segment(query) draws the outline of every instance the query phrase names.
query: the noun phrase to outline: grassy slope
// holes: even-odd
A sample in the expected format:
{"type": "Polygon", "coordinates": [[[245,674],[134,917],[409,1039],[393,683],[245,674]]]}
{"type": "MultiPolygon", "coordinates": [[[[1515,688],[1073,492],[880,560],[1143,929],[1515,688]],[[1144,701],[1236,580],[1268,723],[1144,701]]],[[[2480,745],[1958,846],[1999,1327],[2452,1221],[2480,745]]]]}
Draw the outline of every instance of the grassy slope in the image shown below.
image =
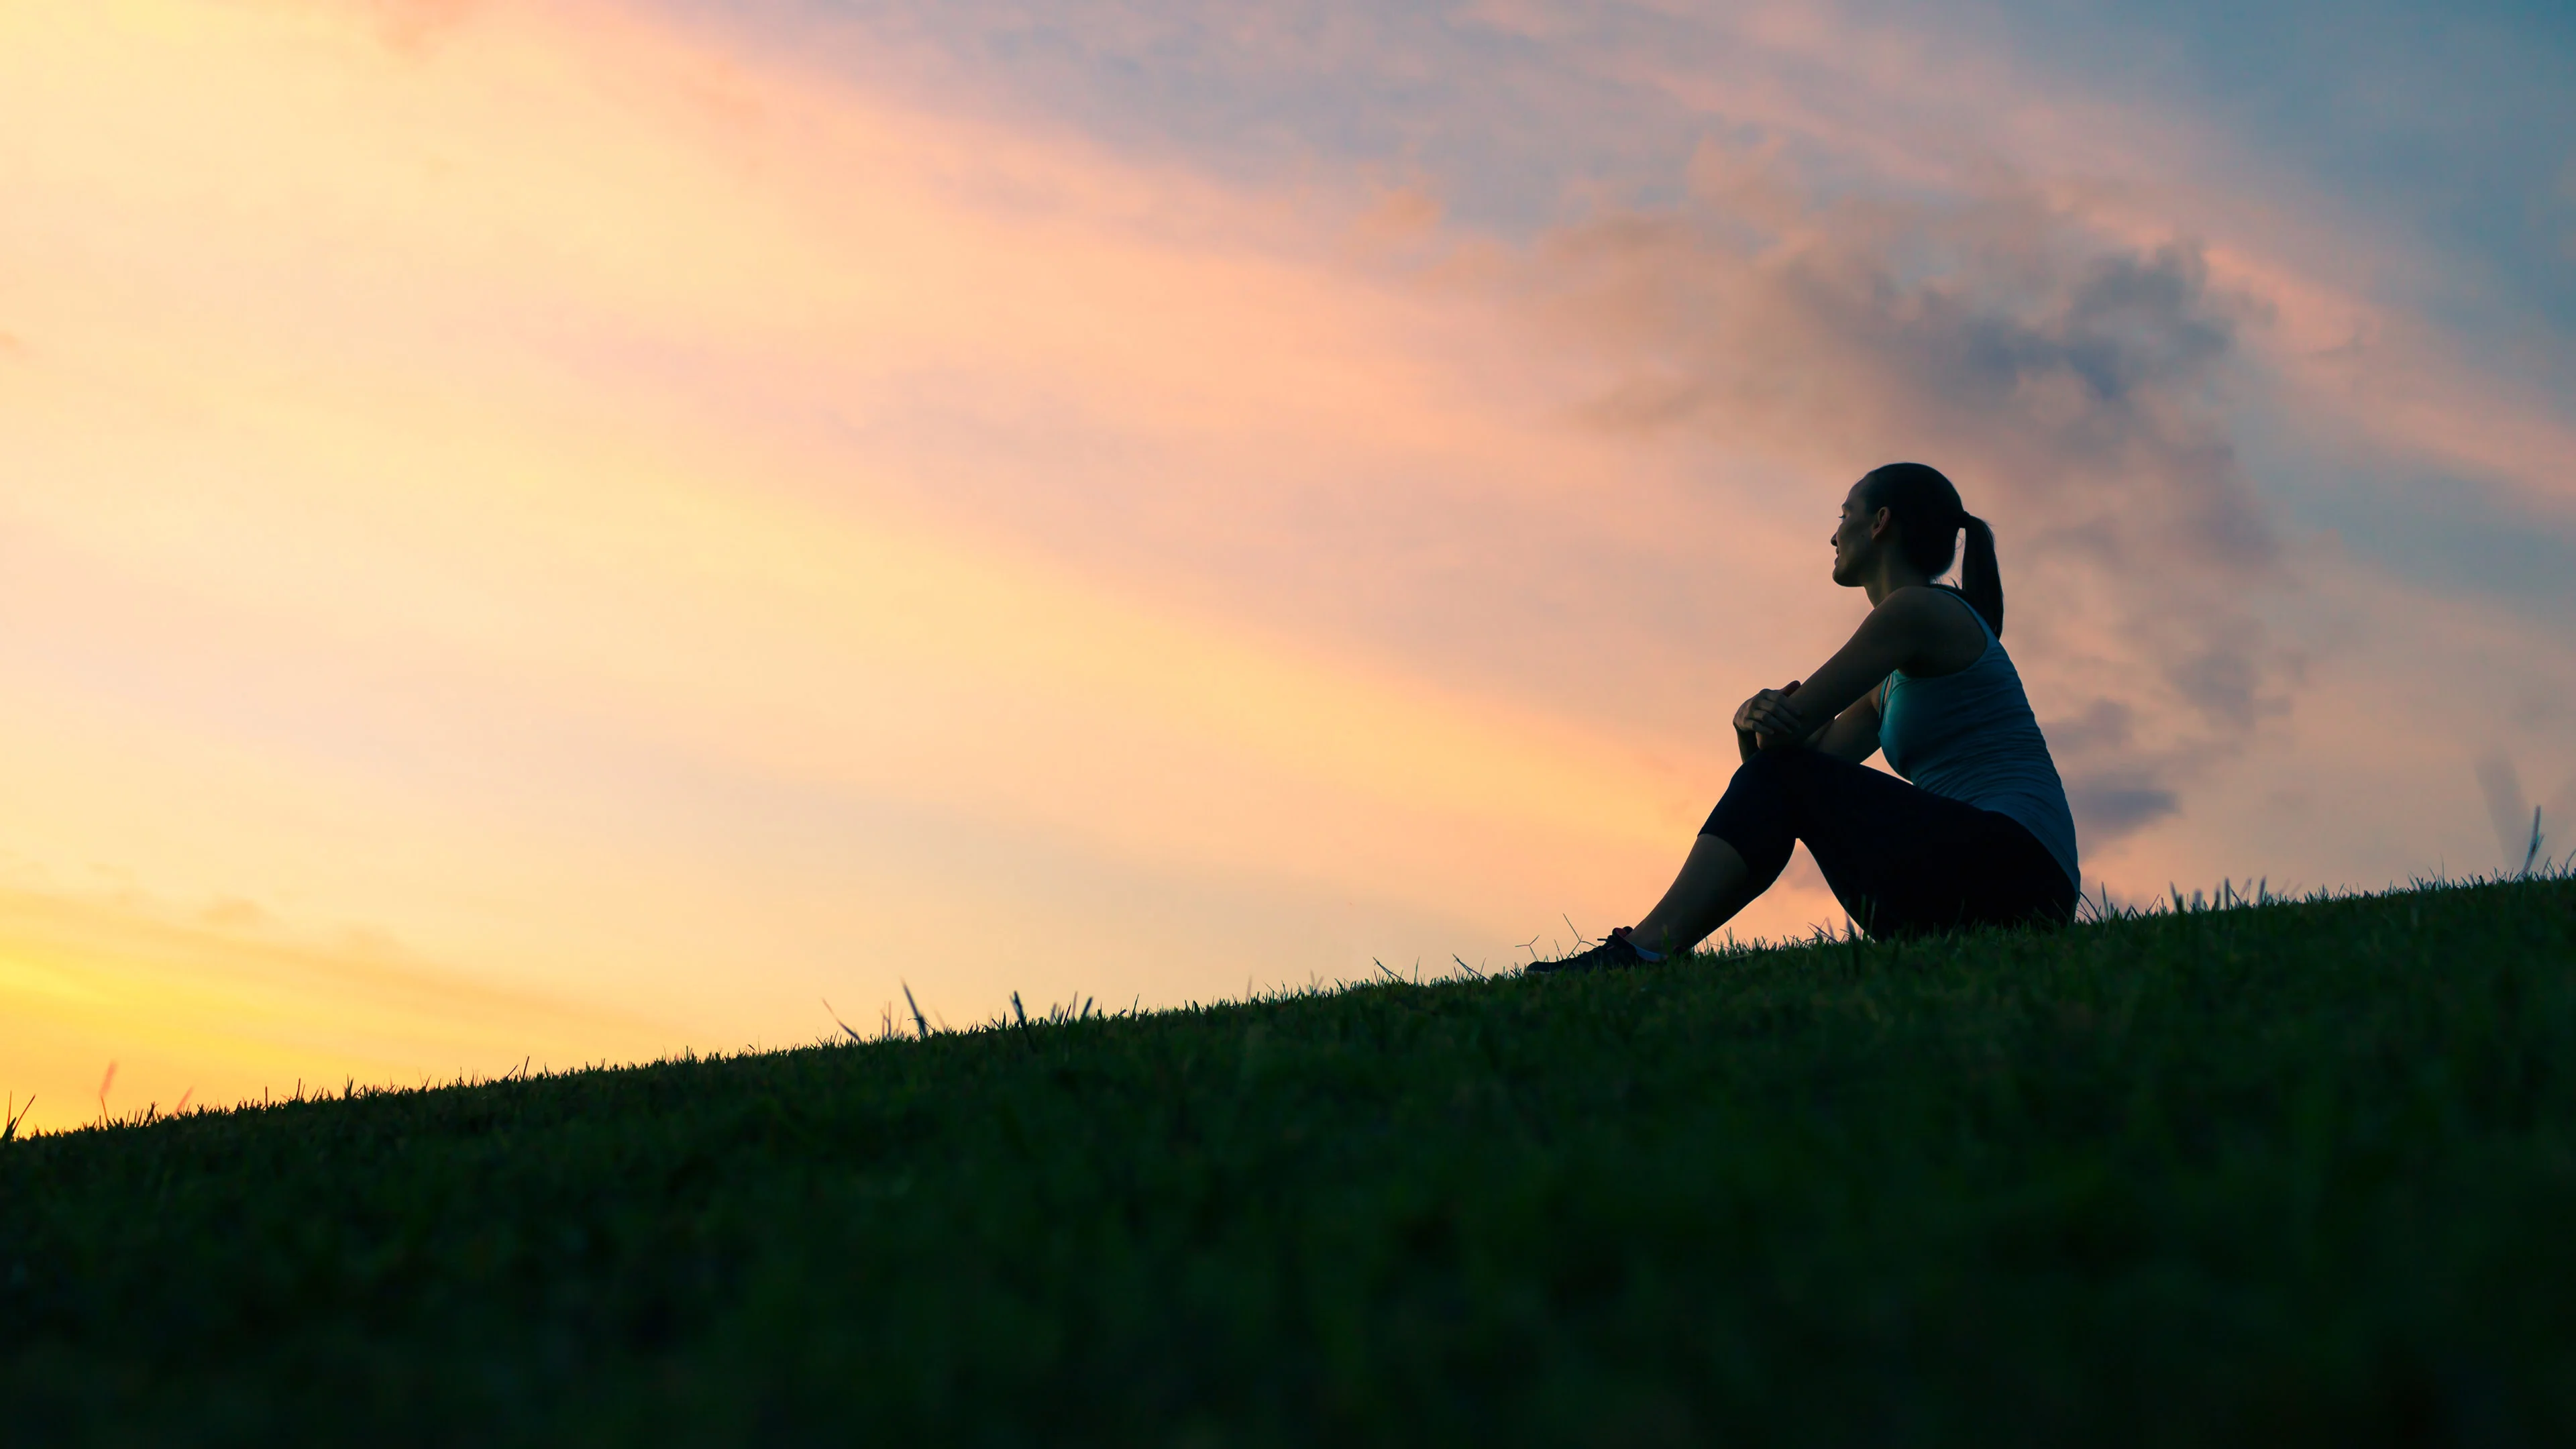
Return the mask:
{"type": "Polygon", "coordinates": [[[0,1148],[0,1383],[13,1436],[169,1440],[902,1440],[1701,1442],[1732,1428],[1769,1440],[1862,1442],[2541,1441],[2576,1438],[2576,882],[2562,880],[2117,922],[2050,936],[1983,935],[1919,946],[1821,945],[1599,978],[1366,988],[1278,1002],[271,1107],[40,1139],[0,1148]]]}

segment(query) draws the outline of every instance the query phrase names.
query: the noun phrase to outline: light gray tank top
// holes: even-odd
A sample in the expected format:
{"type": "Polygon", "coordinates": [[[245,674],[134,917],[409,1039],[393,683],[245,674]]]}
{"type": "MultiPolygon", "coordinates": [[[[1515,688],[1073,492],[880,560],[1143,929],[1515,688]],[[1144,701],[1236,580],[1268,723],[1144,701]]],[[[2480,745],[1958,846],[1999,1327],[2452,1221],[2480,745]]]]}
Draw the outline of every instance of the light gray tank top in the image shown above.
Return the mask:
{"type": "Polygon", "coordinates": [[[2080,888],[2076,833],[2064,789],[2010,657],[1976,609],[1956,592],[1943,588],[1975,617],[1988,642],[1978,659],[1963,670],[1935,677],[1911,677],[1900,671],[1889,676],[1881,710],[1880,743],[1889,764],[1899,776],[1932,793],[2006,815],[2027,827],[2080,888]]]}

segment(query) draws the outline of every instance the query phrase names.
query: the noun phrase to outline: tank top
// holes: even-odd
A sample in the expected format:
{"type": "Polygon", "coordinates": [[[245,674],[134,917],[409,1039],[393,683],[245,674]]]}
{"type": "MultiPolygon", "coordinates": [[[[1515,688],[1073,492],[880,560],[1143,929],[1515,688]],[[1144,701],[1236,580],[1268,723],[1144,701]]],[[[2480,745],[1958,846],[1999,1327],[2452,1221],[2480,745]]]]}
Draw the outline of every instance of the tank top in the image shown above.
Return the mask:
{"type": "Polygon", "coordinates": [[[1984,650],[1968,668],[1935,677],[1912,677],[1899,670],[1888,678],[1881,710],[1880,745],[1895,774],[1932,793],[2005,815],[2027,828],[2080,888],[2076,834],[2064,789],[2010,657],[1981,615],[1963,596],[1943,588],[1975,617],[1987,640],[1984,650]]]}

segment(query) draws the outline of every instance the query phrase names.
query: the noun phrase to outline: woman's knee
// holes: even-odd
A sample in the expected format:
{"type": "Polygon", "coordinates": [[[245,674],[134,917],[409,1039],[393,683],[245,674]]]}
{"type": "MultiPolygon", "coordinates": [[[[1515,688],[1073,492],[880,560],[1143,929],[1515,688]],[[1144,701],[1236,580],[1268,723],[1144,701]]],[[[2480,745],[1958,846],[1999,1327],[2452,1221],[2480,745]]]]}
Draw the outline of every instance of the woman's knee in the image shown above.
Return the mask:
{"type": "Polygon", "coordinates": [[[1777,798],[1784,807],[1794,808],[1795,802],[1808,796],[1817,774],[1839,762],[1810,750],[1764,750],[1741,764],[1730,781],[1729,793],[1733,793],[1740,781],[1749,791],[1777,798]]]}
{"type": "Polygon", "coordinates": [[[1730,791],[1739,782],[1760,782],[1757,788],[1774,788],[1797,770],[1793,760],[1807,752],[1783,750],[1768,750],[1759,752],[1739,765],[1730,780],[1730,791]]]}
{"type": "Polygon", "coordinates": [[[1739,770],[1754,769],[1785,775],[1805,774],[1832,768],[1844,762],[1811,748],[1779,748],[1759,751],[1752,759],[1739,766],[1739,770]]]}
{"type": "Polygon", "coordinates": [[[1754,875],[1765,882],[1785,864],[1796,834],[1793,780],[1796,768],[1782,764],[1782,752],[1765,752],[1739,766],[1722,797],[1711,812],[1698,834],[1723,838],[1744,857],[1754,875]]]}

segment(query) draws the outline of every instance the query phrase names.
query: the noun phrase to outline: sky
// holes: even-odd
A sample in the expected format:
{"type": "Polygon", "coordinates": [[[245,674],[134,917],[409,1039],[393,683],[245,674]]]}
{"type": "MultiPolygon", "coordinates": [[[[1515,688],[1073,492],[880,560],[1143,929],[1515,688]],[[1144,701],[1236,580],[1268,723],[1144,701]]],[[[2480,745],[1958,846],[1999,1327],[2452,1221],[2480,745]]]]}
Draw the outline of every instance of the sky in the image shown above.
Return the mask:
{"type": "MultiPolygon", "coordinates": [[[[2275,890],[2360,889],[2520,865],[2536,805],[2560,855],[2576,829],[2576,15],[2554,6],[1633,3],[1064,0],[12,0],[0,9],[0,1085],[48,1131],[134,1111],[796,1044],[909,1016],[959,1027],[1026,1003],[1128,1010],[1366,977],[1501,969],[1636,918],[1660,891],[1732,768],[1734,703],[1813,669],[1866,608],[1829,581],[1827,536],[1851,480],[1900,457],[1938,464],[1998,534],[2011,648],[2076,806],[2088,892],[2134,901],[2259,879],[2275,890]]],[[[1804,858],[1736,927],[1773,939],[1843,919],[1804,858]]]]}

